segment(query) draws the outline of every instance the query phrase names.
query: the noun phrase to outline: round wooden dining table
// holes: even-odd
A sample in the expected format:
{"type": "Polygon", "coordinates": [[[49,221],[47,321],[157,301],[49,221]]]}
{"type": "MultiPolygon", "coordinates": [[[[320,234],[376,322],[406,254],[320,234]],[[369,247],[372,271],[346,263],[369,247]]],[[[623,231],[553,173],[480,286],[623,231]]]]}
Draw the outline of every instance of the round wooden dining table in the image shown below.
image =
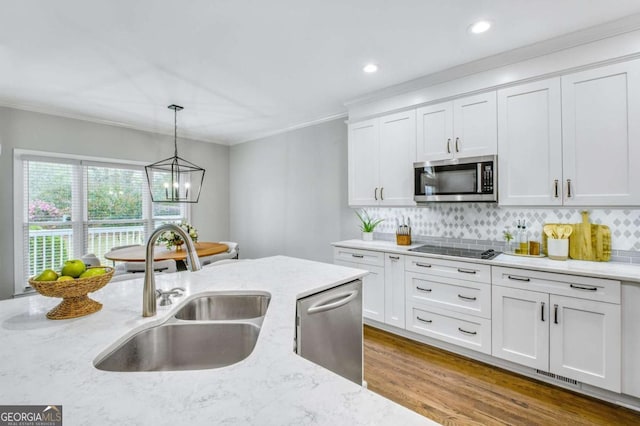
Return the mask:
{"type": "MultiPolygon", "coordinates": [[[[144,245],[140,245],[112,250],[104,255],[106,259],[114,261],[137,262],[145,262],[146,248],[144,245]]],[[[154,260],[158,261],[163,260],[185,260],[187,256],[187,251],[184,247],[178,250],[174,248],[168,249],[164,246],[154,246],[154,260]]],[[[200,257],[214,255],[228,251],[228,246],[224,244],[215,242],[195,242],[196,254],[200,257]]]]}

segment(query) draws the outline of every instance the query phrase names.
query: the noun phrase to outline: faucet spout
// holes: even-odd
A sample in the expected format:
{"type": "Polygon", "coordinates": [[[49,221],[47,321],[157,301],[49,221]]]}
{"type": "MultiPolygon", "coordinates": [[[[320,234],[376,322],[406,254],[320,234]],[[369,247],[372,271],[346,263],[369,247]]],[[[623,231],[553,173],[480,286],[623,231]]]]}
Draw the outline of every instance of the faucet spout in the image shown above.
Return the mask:
{"type": "Polygon", "coordinates": [[[167,231],[172,231],[178,234],[185,242],[187,254],[187,267],[193,272],[201,269],[201,265],[196,251],[194,243],[189,234],[180,227],[174,224],[164,224],[154,230],[147,241],[146,245],[145,268],[143,296],[143,317],[150,317],[156,315],[156,292],[154,270],[153,271],[154,250],[155,244],[160,235],[167,231]]]}

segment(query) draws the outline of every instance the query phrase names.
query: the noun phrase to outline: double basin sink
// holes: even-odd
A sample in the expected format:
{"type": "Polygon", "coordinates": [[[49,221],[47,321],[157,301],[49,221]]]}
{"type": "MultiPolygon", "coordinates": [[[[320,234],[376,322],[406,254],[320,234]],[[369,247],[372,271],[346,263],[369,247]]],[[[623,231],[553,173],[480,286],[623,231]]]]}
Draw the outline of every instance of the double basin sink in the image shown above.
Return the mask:
{"type": "Polygon", "coordinates": [[[255,347],[270,300],[270,294],[261,292],[241,293],[216,292],[218,293],[204,293],[186,302],[165,322],[142,330],[109,349],[94,361],[94,366],[101,370],[123,372],[151,371],[194,370],[217,368],[232,365],[248,357],[255,347]]]}

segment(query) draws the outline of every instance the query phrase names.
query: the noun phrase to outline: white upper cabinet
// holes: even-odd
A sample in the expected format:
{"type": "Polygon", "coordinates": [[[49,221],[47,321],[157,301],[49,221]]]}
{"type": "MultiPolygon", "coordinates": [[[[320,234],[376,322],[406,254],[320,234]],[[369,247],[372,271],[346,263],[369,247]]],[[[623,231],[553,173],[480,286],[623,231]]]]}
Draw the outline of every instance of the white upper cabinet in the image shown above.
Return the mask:
{"type": "Polygon", "coordinates": [[[562,145],[560,77],[499,90],[497,94],[498,112],[498,160],[499,196],[501,205],[562,205],[563,196],[562,189],[562,145]]]}
{"type": "Polygon", "coordinates": [[[417,161],[424,161],[446,159],[452,157],[453,120],[453,105],[451,101],[443,103],[422,107],[417,109],[417,132],[416,155],[417,161]]]}
{"type": "Polygon", "coordinates": [[[425,106],[417,109],[417,132],[416,155],[417,161],[428,161],[485,155],[494,155],[497,151],[496,96],[494,91],[443,103],[425,106]]]}
{"type": "Polygon", "coordinates": [[[379,155],[379,133],[378,120],[375,119],[349,125],[348,152],[349,204],[356,206],[377,205],[378,197],[379,155]]]}
{"type": "Polygon", "coordinates": [[[640,59],[568,75],[562,77],[562,104],[564,205],[603,205],[607,206],[640,204],[640,121],[640,59]]]}
{"type": "Polygon", "coordinates": [[[383,205],[390,206],[411,206],[415,205],[413,198],[413,163],[415,159],[415,141],[416,135],[415,110],[411,110],[386,116],[379,118],[349,125],[349,172],[349,206],[360,206],[383,205]]]}

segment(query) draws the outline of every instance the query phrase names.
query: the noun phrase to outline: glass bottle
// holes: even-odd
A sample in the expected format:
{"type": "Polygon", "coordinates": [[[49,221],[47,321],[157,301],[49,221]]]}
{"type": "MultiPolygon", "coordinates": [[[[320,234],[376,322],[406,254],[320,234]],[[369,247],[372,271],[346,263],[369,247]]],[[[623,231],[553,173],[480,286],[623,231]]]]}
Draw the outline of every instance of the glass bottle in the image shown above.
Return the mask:
{"type": "Polygon", "coordinates": [[[527,222],[523,221],[521,229],[521,233],[519,241],[519,250],[520,254],[527,255],[529,254],[529,243],[528,232],[526,228],[526,223],[527,222]]]}

